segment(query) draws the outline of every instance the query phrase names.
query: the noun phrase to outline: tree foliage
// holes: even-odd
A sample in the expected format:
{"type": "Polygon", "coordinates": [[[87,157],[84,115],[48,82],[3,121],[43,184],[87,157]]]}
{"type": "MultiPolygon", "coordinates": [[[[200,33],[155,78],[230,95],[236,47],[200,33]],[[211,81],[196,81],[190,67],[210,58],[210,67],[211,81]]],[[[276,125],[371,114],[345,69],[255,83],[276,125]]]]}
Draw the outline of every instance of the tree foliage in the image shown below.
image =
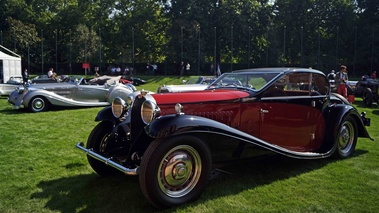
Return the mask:
{"type": "Polygon", "coordinates": [[[243,68],[265,66],[310,66],[323,70],[335,69],[341,64],[346,64],[355,69],[373,70],[379,64],[378,58],[379,36],[378,28],[379,14],[379,4],[377,0],[332,0],[328,1],[314,0],[297,1],[293,0],[214,0],[210,1],[202,0],[117,0],[49,0],[45,1],[27,0],[9,0],[0,2],[0,14],[1,44],[14,50],[24,57],[32,53],[33,62],[37,66],[40,61],[63,64],[87,62],[99,65],[110,63],[178,63],[184,61],[198,65],[198,69],[203,70],[211,63],[223,63],[225,71],[234,69],[233,66],[243,68]]]}

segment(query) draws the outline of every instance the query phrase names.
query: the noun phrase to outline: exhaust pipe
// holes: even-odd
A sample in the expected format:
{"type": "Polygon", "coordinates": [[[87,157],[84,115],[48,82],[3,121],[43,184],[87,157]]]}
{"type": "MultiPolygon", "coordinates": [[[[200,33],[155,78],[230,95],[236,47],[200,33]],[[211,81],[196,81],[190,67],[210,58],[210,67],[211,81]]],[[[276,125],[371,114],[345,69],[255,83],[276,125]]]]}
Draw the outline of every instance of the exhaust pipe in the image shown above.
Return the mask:
{"type": "Polygon", "coordinates": [[[139,167],[132,169],[127,168],[117,163],[110,158],[106,158],[98,154],[90,149],[85,148],[83,142],[80,142],[76,144],[76,148],[77,148],[85,152],[86,152],[87,155],[106,164],[107,165],[112,167],[122,172],[127,175],[138,175],[138,173],[139,167]]]}

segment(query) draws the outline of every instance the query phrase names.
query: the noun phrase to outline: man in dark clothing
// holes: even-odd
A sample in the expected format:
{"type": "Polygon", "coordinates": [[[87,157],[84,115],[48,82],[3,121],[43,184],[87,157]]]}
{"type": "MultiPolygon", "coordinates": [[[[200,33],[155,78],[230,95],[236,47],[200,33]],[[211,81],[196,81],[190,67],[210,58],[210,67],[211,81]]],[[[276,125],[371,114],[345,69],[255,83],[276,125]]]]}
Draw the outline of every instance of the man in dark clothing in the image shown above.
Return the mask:
{"type": "Polygon", "coordinates": [[[28,71],[26,68],[22,74],[23,80],[23,85],[26,85],[28,82],[28,78],[29,76],[28,71]]]}

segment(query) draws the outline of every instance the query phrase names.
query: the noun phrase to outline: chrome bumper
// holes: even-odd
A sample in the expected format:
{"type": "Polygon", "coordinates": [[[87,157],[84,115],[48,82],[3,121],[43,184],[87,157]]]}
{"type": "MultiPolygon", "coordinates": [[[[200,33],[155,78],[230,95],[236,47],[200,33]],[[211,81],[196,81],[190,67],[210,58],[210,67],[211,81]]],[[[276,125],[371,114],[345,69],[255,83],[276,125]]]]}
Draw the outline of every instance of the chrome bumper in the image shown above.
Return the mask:
{"type": "Polygon", "coordinates": [[[112,167],[122,172],[127,175],[138,175],[139,166],[138,168],[132,169],[127,168],[111,160],[113,159],[109,158],[106,158],[98,154],[90,149],[85,148],[83,142],[80,142],[76,144],[76,148],[77,148],[85,152],[86,152],[86,154],[95,159],[106,164],[107,165],[112,167]]]}

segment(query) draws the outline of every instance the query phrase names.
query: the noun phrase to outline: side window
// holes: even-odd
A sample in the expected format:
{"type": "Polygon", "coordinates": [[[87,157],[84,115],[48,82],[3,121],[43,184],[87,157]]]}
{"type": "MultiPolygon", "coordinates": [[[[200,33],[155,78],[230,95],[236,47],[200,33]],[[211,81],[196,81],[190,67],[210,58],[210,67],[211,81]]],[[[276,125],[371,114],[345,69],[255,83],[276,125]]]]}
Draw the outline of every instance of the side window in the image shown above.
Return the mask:
{"type": "Polygon", "coordinates": [[[313,84],[316,89],[317,87],[317,92],[321,95],[325,95],[329,92],[330,88],[330,85],[327,78],[325,76],[318,74],[313,74],[312,77],[312,84],[313,84]]]}
{"type": "Polygon", "coordinates": [[[263,97],[279,97],[288,96],[287,92],[286,94],[286,89],[287,91],[289,87],[288,76],[286,75],[284,76],[283,76],[279,79],[264,92],[263,97]]]}
{"type": "Polygon", "coordinates": [[[290,73],[290,74],[283,76],[266,91],[263,95],[263,97],[281,97],[285,96],[289,97],[294,96],[307,96],[326,95],[329,90],[329,84],[327,80],[323,75],[311,73],[290,73]]]}

